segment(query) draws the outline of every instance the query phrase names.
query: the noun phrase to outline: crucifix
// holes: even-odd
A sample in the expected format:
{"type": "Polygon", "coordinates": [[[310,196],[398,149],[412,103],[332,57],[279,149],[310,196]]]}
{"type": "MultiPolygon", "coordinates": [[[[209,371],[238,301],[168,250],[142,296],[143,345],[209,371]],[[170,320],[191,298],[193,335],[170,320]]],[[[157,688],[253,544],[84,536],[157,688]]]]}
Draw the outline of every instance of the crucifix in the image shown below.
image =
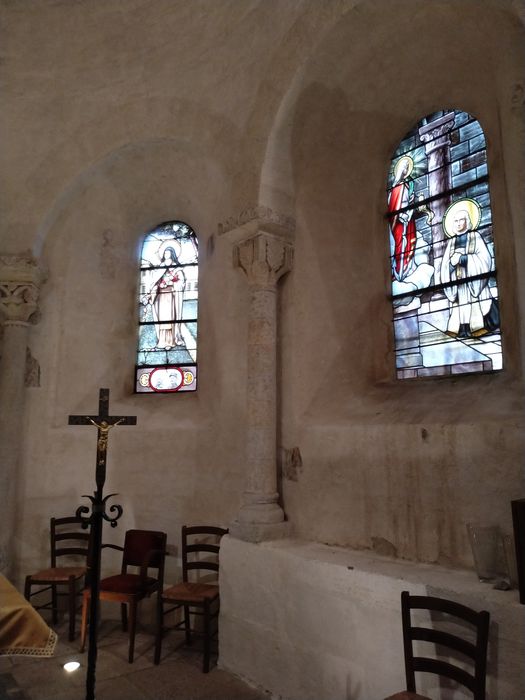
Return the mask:
{"type": "Polygon", "coordinates": [[[91,589],[91,596],[88,659],[88,665],[86,679],[86,700],[95,700],[95,678],[97,651],[97,626],[98,620],[102,532],[103,520],[108,521],[112,527],[116,527],[117,521],[122,516],[122,506],[113,504],[110,508],[111,515],[106,514],[106,502],[116,493],[104,497],[103,492],[106,476],[106,463],[109,431],[118,425],[136,425],[136,416],[109,416],[109,389],[101,388],[99,394],[99,410],[98,415],[69,415],[69,425],[94,425],[97,429],[96,480],[96,490],[93,496],[86,496],[92,502],[91,515],[85,517],[89,510],[89,506],[80,506],[75,514],[83,520],[83,527],[91,526],[91,560],[88,572],[88,584],[91,589]]]}

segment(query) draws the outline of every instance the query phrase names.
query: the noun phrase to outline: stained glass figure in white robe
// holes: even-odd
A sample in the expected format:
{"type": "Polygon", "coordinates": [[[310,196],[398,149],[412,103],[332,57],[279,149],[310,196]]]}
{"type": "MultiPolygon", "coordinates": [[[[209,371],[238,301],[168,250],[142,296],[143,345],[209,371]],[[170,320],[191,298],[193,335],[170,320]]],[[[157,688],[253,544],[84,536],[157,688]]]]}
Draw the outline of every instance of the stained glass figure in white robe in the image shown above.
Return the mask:
{"type": "Polygon", "coordinates": [[[450,313],[446,333],[452,337],[480,337],[497,328],[499,324],[497,309],[490,292],[488,277],[479,277],[490,272],[493,267],[491,254],[484,240],[477,230],[481,217],[481,209],[474,199],[463,199],[452,203],[443,219],[443,227],[448,240],[444,253],[441,268],[441,283],[446,284],[453,281],[458,283],[444,288],[444,292],[450,303],[450,313]]]}

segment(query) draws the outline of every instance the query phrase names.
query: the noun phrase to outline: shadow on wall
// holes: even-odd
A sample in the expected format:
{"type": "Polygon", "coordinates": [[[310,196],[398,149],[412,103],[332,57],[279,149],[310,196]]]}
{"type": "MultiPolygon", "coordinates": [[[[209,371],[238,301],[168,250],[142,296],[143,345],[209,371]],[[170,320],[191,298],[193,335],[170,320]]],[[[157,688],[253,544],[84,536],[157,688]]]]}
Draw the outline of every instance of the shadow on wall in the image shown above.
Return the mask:
{"type": "MultiPolygon", "coordinates": [[[[385,165],[380,141],[376,134],[384,129],[386,116],[351,109],[347,95],[339,88],[330,88],[314,82],[303,91],[297,103],[291,142],[291,152],[299,235],[296,243],[297,257],[305,260],[293,270],[304,307],[315,321],[304,328],[303,346],[322,348],[322,362],[333,370],[323,375],[322,392],[340,390],[357,392],[376,378],[378,365],[385,365],[385,339],[384,324],[390,323],[388,306],[385,302],[385,260],[388,253],[386,236],[377,231],[377,222],[383,221],[378,212],[378,198],[384,178],[385,165]],[[378,324],[370,324],[370,318],[380,320],[378,324]]],[[[315,361],[321,360],[317,351],[315,361]]]]}

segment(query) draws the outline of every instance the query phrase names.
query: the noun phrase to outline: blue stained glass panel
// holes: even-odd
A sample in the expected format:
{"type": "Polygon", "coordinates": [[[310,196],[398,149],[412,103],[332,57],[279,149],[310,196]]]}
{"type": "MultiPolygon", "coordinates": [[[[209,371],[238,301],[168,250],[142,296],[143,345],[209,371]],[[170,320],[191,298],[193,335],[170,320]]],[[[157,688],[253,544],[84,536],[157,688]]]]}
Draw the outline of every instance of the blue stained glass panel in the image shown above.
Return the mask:
{"type": "Polygon", "coordinates": [[[390,244],[390,262],[397,377],[401,379],[444,376],[501,370],[503,364],[496,266],[484,134],[478,121],[469,114],[456,110],[445,110],[426,117],[402,140],[392,159],[387,186],[387,216],[390,244]]]}
{"type": "Polygon", "coordinates": [[[174,221],[159,225],[145,236],[141,249],[138,306],[139,321],[135,391],[139,393],[163,393],[196,390],[196,378],[198,310],[198,243],[194,231],[184,222],[174,221]],[[178,384],[174,378],[182,378],[178,384]]]}

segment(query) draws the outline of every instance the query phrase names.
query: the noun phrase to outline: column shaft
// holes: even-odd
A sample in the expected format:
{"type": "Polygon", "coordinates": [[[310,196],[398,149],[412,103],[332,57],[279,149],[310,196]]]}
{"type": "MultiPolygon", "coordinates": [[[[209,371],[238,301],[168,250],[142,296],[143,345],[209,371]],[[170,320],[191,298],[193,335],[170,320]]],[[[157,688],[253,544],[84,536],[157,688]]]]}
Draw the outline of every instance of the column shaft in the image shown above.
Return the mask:
{"type": "Polygon", "coordinates": [[[242,539],[256,541],[283,536],[287,531],[284,512],[278,502],[276,450],[277,420],[277,377],[276,370],[277,314],[276,300],[278,279],[291,268],[292,246],[275,235],[260,231],[256,236],[246,240],[236,248],[236,263],[246,274],[250,290],[248,337],[246,480],[243,501],[237,520],[230,529],[232,533],[242,539]]]}
{"type": "Polygon", "coordinates": [[[275,289],[252,289],[248,335],[248,376],[247,409],[248,434],[247,445],[247,491],[274,495],[276,491],[276,390],[276,294],[275,289]]]}
{"type": "Polygon", "coordinates": [[[13,572],[13,534],[15,530],[15,521],[18,474],[20,459],[25,387],[24,383],[28,329],[28,323],[17,321],[4,323],[3,349],[0,364],[0,492],[2,496],[2,506],[0,510],[0,572],[11,576],[13,572]]]}
{"type": "MultiPolygon", "coordinates": [[[[450,163],[450,134],[454,125],[454,112],[448,112],[438,119],[423,126],[419,129],[420,138],[425,145],[425,150],[428,160],[428,174],[429,196],[438,197],[450,189],[451,185],[449,161],[450,163]]],[[[434,214],[431,226],[432,232],[434,264],[436,269],[436,279],[439,278],[439,269],[445,245],[442,223],[443,216],[450,202],[450,195],[434,199],[430,206],[434,214]]]]}
{"type": "Polygon", "coordinates": [[[39,287],[42,277],[41,271],[33,259],[25,255],[19,256],[0,256],[0,315],[3,319],[4,332],[0,368],[0,493],[2,499],[0,503],[0,571],[7,576],[12,576],[14,571],[13,561],[16,508],[20,459],[23,441],[23,424],[24,410],[26,353],[30,318],[37,309],[39,287]]]}

